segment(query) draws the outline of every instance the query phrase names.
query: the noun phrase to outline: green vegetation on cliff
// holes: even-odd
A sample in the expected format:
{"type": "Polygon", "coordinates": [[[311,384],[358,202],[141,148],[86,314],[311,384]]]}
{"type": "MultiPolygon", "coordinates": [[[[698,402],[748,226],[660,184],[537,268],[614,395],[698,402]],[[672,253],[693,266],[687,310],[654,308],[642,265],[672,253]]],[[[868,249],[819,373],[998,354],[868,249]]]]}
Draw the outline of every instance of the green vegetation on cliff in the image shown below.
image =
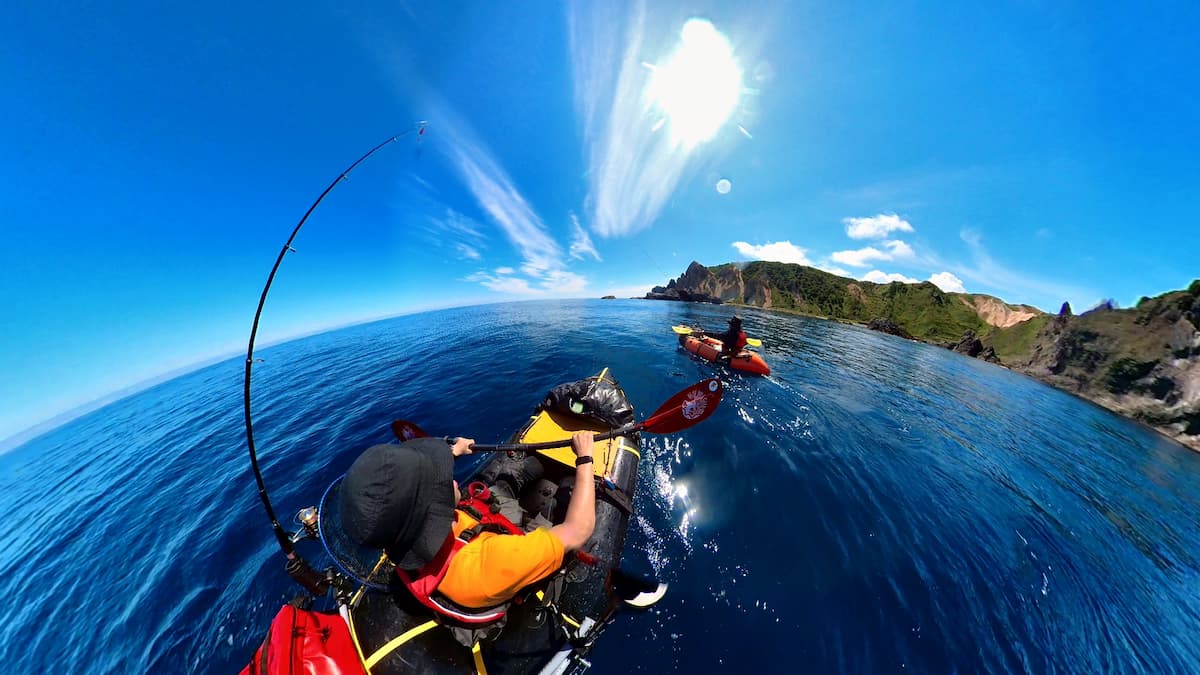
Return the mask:
{"type": "Polygon", "coordinates": [[[1188,289],[1142,298],[1134,309],[1116,309],[1111,301],[1075,317],[1065,302],[1057,317],[1023,305],[1011,305],[987,295],[944,292],[931,282],[878,284],[850,279],[798,264],[758,261],[743,265],[727,264],[708,268],[695,261],[672,286],[707,301],[725,301],[880,326],[880,330],[948,346],[963,354],[992,360],[1155,426],[1168,435],[1200,449],[1200,339],[1200,279],[1191,283],[1188,289]]]}
{"type": "Polygon", "coordinates": [[[986,335],[990,340],[995,352],[1002,362],[1007,363],[1027,358],[1034,341],[1048,321],[1053,319],[1047,315],[1040,315],[1031,319],[1006,328],[992,328],[986,335]]]}
{"type": "Polygon", "coordinates": [[[748,289],[754,281],[770,287],[771,307],[791,310],[831,318],[865,323],[877,318],[888,318],[918,339],[937,341],[957,341],[967,330],[982,331],[988,326],[969,304],[970,295],[944,292],[932,283],[906,284],[898,282],[883,284],[847,279],[810,267],[787,263],[757,261],[747,264],[741,273],[748,289]]]}

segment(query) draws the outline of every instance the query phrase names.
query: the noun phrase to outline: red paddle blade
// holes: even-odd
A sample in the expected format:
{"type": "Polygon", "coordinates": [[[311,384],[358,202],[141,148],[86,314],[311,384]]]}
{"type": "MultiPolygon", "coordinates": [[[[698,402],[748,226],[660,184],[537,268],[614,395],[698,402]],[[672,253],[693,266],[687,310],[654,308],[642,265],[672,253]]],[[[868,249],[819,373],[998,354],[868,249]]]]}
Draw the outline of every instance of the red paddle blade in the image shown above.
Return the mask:
{"type": "Polygon", "coordinates": [[[642,424],[644,430],[652,433],[661,434],[671,433],[691,427],[707,418],[715,411],[722,397],[723,387],[718,378],[711,378],[697,383],[678,393],[662,405],[648,418],[642,424]]]}
{"type": "Polygon", "coordinates": [[[394,420],[391,424],[391,429],[398,440],[402,442],[415,438],[427,437],[428,435],[419,427],[413,423],[405,420],[394,420]]]}

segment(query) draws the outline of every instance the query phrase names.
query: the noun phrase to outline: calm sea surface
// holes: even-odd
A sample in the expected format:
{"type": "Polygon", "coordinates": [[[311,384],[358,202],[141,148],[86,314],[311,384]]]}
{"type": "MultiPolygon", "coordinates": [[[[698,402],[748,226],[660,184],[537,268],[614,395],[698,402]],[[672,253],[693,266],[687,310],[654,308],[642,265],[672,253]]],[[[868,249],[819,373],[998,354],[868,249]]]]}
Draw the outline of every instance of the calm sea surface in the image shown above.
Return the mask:
{"type": "MultiPolygon", "coordinates": [[[[653,612],[626,618],[605,635],[592,657],[595,673],[720,672],[1200,672],[1200,455],[1079,400],[1017,375],[943,350],[829,322],[747,310],[746,331],[761,340],[774,375],[764,379],[726,373],[727,397],[709,421],[675,436],[645,436],[636,514],[626,549],[670,583],[670,592],[653,612]]],[[[0,515],[5,521],[0,549],[0,659],[7,672],[235,672],[246,662],[279,606],[294,594],[253,485],[241,420],[241,358],[172,380],[91,413],[0,457],[0,515]]],[[[367,445],[389,439],[392,418],[409,418],[431,432],[502,442],[552,386],[612,368],[641,416],[714,369],[678,348],[670,325],[683,322],[722,327],[730,308],[672,303],[597,300],[503,304],[426,313],[346,329],[261,350],[255,376],[256,437],[267,485],[282,520],[309,506],[367,445]]]]}

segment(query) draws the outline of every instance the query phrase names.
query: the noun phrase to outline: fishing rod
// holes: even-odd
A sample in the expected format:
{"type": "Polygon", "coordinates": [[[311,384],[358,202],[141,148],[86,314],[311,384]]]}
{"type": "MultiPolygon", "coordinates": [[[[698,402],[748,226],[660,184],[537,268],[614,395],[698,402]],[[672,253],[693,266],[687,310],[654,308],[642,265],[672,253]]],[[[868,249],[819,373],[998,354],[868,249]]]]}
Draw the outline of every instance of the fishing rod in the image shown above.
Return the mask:
{"type": "Polygon", "coordinates": [[[329,579],[311,568],[297,555],[292,539],[279,523],[269,497],[258,462],[253,432],[251,405],[251,381],[256,337],[263,308],[276,274],[286,254],[294,251],[292,244],[300,230],[323,199],[359,165],[382,148],[402,138],[415,134],[418,141],[423,137],[427,122],[421,121],[413,128],[390,137],[372,148],[343,170],[316,199],[301,218],[282,247],[272,268],[262,291],[253,320],[248,343],[244,380],[244,415],[249,455],[260,498],[270,521],[278,544],[288,559],[287,571],[290,576],[315,594],[323,596],[329,585],[329,579]]]}

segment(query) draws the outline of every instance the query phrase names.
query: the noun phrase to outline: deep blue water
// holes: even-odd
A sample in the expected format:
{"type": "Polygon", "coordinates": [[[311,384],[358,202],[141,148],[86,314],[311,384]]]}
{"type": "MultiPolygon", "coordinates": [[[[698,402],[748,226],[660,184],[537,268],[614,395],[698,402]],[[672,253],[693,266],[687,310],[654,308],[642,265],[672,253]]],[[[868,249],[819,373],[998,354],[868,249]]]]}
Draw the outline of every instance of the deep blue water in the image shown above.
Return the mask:
{"type": "MultiPolygon", "coordinates": [[[[725,402],[703,425],[671,437],[645,435],[636,517],[626,549],[646,557],[672,589],[654,612],[627,618],[607,633],[592,656],[596,673],[714,672],[1200,672],[1200,455],[1082,401],[1010,372],[936,348],[829,322],[747,310],[746,332],[762,338],[773,375],[766,379],[728,375],[725,402]]],[[[241,359],[233,359],[162,384],[82,417],[0,458],[0,513],[6,519],[0,557],[0,659],[8,672],[235,672],[245,663],[279,605],[294,594],[256,495],[246,453],[241,413],[241,359]]],[[[625,300],[517,303],[441,311],[358,326],[262,350],[255,374],[256,437],[265,476],[281,520],[313,503],[364,447],[389,438],[388,423],[397,416],[415,421],[431,433],[473,436],[482,443],[504,440],[551,386],[611,367],[642,416],[713,368],[678,349],[671,323],[723,324],[729,308],[625,300]]]]}

